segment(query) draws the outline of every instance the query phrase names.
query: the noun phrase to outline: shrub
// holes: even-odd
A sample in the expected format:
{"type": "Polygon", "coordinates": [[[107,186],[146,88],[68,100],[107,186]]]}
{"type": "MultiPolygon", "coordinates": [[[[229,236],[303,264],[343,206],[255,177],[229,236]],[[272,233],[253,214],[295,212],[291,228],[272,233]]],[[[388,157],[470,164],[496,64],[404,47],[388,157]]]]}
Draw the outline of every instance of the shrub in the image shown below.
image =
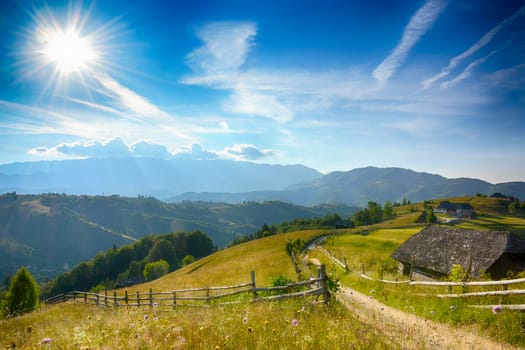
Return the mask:
{"type": "Polygon", "coordinates": [[[32,311],[38,306],[39,296],[39,288],[33,277],[25,267],[21,267],[11,281],[10,288],[6,296],[6,304],[7,312],[12,315],[15,314],[20,314],[32,311]]]}
{"type": "Polygon", "coordinates": [[[143,272],[145,280],[148,281],[154,280],[167,274],[169,270],[169,264],[164,260],[160,260],[155,262],[147,263],[146,265],[143,272]]]}

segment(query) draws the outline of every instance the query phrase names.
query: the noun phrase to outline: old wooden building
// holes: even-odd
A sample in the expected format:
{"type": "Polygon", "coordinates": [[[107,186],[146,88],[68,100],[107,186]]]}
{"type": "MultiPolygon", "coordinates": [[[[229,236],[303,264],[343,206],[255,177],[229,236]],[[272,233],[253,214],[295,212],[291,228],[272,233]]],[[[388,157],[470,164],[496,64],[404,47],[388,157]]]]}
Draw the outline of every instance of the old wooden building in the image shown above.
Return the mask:
{"type": "Polygon", "coordinates": [[[413,279],[437,279],[449,275],[453,266],[460,263],[472,279],[482,274],[487,273],[494,279],[500,279],[507,276],[508,271],[519,272],[525,270],[525,239],[506,231],[483,231],[467,230],[446,226],[432,225],[411,237],[406,241],[392,254],[392,258],[399,260],[399,272],[406,275],[411,274],[413,279]]]}

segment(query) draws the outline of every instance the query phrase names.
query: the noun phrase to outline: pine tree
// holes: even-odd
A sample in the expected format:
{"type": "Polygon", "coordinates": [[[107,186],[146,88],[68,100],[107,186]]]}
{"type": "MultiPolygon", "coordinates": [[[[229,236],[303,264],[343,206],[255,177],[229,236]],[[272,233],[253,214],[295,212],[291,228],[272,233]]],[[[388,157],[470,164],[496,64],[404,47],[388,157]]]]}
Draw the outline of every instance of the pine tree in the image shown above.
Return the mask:
{"type": "Polygon", "coordinates": [[[10,314],[19,314],[29,312],[33,310],[38,306],[39,296],[39,288],[33,277],[25,267],[21,267],[18,271],[16,275],[12,278],[10,288],[6,296],[6,303],[7,309],[10,314]]]}

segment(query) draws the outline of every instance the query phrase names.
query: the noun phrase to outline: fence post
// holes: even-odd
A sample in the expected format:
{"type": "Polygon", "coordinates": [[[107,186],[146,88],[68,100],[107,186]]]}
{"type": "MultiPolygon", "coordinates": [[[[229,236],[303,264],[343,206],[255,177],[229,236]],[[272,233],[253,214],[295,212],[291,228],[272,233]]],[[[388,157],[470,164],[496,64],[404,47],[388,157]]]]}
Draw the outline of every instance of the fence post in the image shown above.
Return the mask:
{"type": "Polygon", "coordinates": [[[107,288],[105,288],[104,293],[104,302],[105,306],[108,306],[108,299],[107,292],[107,288]]]}
{"type": "Polygon", "coordinates": [[[114,305],[117,306],[119,305],[117,301],[117,294],[115,290],[114,292],[114,296],[113,294],[114,300],[114,305]]]}
{"type": "Polygon", "coordinates": [[[258,296],[257,298],[256,286],[255,271],[251,271],[251,279],[252,289],[253,297],[253,301],[257,300],[258,296]]]}
{"type": "Polygon", "coordinates": [[[100,302],[99,298],[99,294],[97,292],[96,297],[96,305],[98,306],[100,302]]]}
{"type": "Polygon", "coordinates": [[[206,304],[210,304],[210,289],[211,288],[207,287],[206,292],[206,304]]]}
{"type": "Polygon", "coordinates": [[[139,291],[136,292],[137,298],[137,306],[140,306],[140,295],[139,291]]]}
{"type": "Polygon", "coordinates": [[[125,303],[127,307],[128,301],[128,292],[129,291],[125,290],[125,303]]]}
{"type": "Polygon", "coordinates": [[[77,293],[73,292],[73,297],[74,305],[76,302],[76,294],[77,293]]]}
{"type": "Polygon", "coordinates": [[[173,308],[175,311],[177,303],[176,298],[176,291],[173,291],[173,308]]]}
{"type": "Polygon", "coordinates": [[[152,292],[152,288],[150,288],[149,291],[149,303],[150,307],[153,307],[153,299],[152,292]]]}
{"type": "Polygon", "coordinates": [[[62,301],[65,302],[66,302],[66,293],[63,293],[62,296],[62,301]]]}
{"type": "Polygon", "coordinates": [[[320,279],[321,287],[323,291],[323,299],[324,303],[327,303],[328,301],[328,292],[326,280],[327,276],[326,275],[326,266],[323,264],[318,267],[318,279],[320,279]]]}
{"type": "Polygon", "coordinates": [[[87,304],[87,292],[84,292],[84,303],[87,304]]]}

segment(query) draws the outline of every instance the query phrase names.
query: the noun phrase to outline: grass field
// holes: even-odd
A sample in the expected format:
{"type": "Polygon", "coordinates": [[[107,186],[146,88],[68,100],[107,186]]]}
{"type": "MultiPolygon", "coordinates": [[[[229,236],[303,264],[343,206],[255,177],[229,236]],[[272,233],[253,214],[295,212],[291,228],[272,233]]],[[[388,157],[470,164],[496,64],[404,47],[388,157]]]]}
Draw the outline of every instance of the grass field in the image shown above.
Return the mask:
{"type": "MultiPolygon", "coordinates": [[[[195,308],[183,307],[173,311],[161,311],[154,307],[130,308],[108,308],[69,303],[42,308],[30,314],[0,321],[0,348],[35,349],[191,349],[336,349],[340,348],[367,349],[399,348],[400,344],[393,343],[349,313],[343,306],[335,302],[325,305],[311,297],[277,302],[265,302],[195,308]]],[[[436,288],[387,284],[360,278],[361,271],[374,278],[396,279],[397,262],[390,258],[390,254],[408,238],[426,226],[413,223],[419,213],[413,209],[416,205],[396,208],[399,214],[395,219],[372,226],[333,231],[305,231],[273,236],[249,242],[218,252],[159,279],[145,284],[129,287],[128,292],[165,291],[194,287],[234,285],[250,281],[250,271],[255,271],[257,286],[269,286],[273,277],[283,275],[292,280],[297,280],[294,266],[285,251],[286,242],[297,238],[307,241],[324,234],[338,232],[326,241],[325,245],[333,254],[347,262],[350,271],[345,271],[335,265],[319,250],[308,252],[310,258],[315,257],[327,264],[327,271],[343,283],[398,309],[437,321],[476,328],[500,341],[525,347],[525,312],[506,310],[496,315],[489,309],[470,309],[469,304],[500,304],[523,303],[523,296],[465,299],[443,299],[420,295],[451,292],[445,287],[436,288]]],[[[473,198],[485,211],[478,219],[462,222],[459,227],[491,230],[495,226],[520,232],[525,226],[525,218],[504,213],[497,202],[484,198],[473,198]]],[[[470,287],[473,291],[481,288],[470,287]]],[[[525,285],[515,287],[525,289],[525,285]]]]}

